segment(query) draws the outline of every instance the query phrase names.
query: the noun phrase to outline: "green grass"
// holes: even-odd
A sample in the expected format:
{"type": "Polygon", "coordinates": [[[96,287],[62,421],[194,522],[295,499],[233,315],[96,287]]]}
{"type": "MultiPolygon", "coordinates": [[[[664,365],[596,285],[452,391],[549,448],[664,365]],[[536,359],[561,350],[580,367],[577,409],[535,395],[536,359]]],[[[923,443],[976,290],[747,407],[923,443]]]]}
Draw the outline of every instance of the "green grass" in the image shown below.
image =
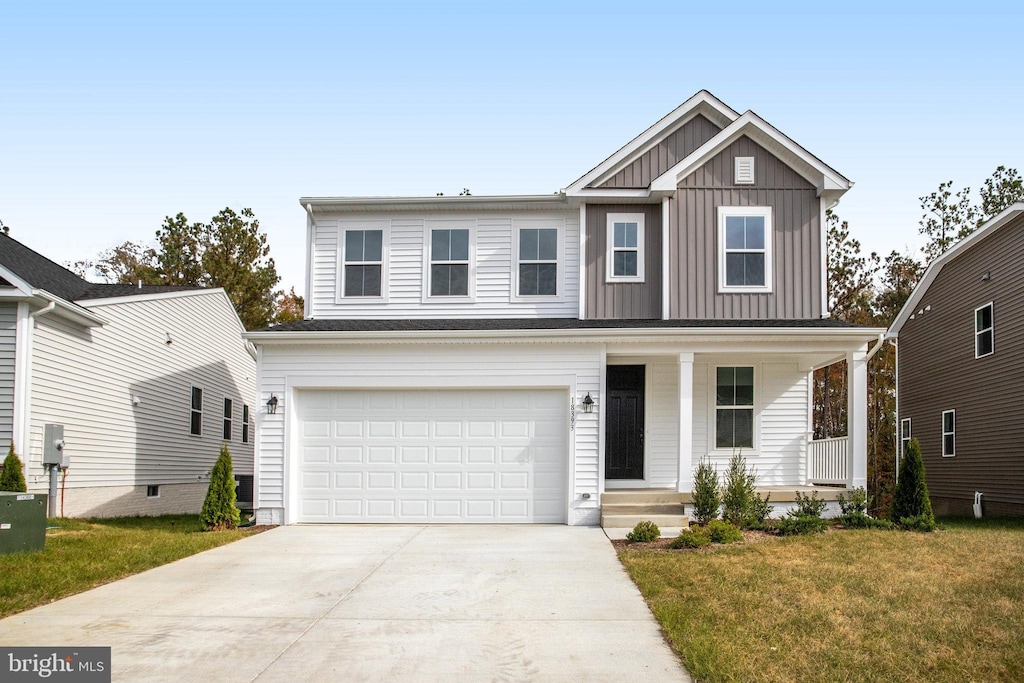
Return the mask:
{"type": "Polygon", "coordinates": [[[789,537],[758,544],[723,547],[714,552],[661,552],[625,547],[619,556],[689,670],[698,681],[1024,681],[1024,520],[943,520],[942,530],[931,534],[878,530],[851,530],[809,537],[789,537]]]}
{"type": "Polygon", "coordinates": [[[45,551],[0,556],[0,616],[5,616],[64,597],[258,533],[250,529],[214,532],[203,532],[198,515],[170,515],[166,516],[102,519],[51,519],[49,524],[58,528],[48,530],[45,551]]]}

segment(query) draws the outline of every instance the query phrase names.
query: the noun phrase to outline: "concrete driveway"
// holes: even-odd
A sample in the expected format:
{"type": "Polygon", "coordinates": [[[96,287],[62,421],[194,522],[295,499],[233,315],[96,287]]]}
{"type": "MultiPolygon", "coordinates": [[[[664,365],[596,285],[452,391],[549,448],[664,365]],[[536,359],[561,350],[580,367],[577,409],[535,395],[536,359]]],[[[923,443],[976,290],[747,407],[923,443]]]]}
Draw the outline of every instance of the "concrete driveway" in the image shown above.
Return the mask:
{"type": "Polygon", "coordinates": [[[112,646],[114,680],[289,681],[690,681],[663,637],[655,620],[600,529],[560,526],[285,526],[0,621],[0,644],[112,646]]]}

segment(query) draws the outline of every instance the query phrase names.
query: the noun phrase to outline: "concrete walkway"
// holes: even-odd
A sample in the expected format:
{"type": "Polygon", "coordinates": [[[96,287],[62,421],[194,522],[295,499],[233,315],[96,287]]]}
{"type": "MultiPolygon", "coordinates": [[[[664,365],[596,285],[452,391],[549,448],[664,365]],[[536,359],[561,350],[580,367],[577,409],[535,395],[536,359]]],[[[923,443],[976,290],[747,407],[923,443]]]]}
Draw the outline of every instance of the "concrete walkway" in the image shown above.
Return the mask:
{"type": "Polygon", "coordinates": [[[134,681],[689,681],[640,595],[618,561],[601,529],[560,526],[362,526],[285,526],[0,621],[0,644],[112,646],[114,681],[134,681]]]}

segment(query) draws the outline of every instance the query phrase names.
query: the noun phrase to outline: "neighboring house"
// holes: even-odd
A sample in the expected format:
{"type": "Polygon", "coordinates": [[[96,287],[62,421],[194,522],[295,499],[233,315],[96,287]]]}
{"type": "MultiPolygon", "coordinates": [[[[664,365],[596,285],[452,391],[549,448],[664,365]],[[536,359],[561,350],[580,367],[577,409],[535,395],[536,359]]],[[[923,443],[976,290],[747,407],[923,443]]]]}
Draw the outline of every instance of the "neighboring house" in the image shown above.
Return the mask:
{"type": "Polygon", "coordinates": [[[866,482],[866,354],[883,331],[826,320],[825,215],[852,183],[752,112],[739,114],[703,90],[563,191],[535,196],[368,198],[334,197],[300,199],[307,213],[306,320],[247,334],[258,347],[260,407],[256,503],[260,522],[533,522],[596,524],[614,507],[623,514],[667,512],[688,501],[694,468],[705,455],[721,470],[736,451],[757,468],[760,484],[792,491],[813,482],[859,486],[866,482]],[[843,359],[852,367],[851,436],[811,444],[811,372],[843,359]],[[623,488],[643,503],[623,498],[623,488]]]}
{"type": "Polygon", "coordinates": [[[902,449],[912,437],[920,441],[932,503],[937,514],[971,514],[976,492],[981,492],[984,514],[1024,515],[1024,265],[1024,204],[1014,204],[933,261],[887,333],[898,342],[898,415],[902,449]]]}
{"type": "Polygon", "coordinates": [[[199,511],[221,443],[228,442],[238,479],[251,482],[255,428],[255,356],[233,307],[223,290],[176,287],[91,284],[8,236],[0,237],[0,444],[12,441],[23,460],[29,492],[47,492],[48,474],[41,461],[46,424],[62,425],[70,466],[61,480],[55,509],[67,516],[143,515],[199,511]]]}

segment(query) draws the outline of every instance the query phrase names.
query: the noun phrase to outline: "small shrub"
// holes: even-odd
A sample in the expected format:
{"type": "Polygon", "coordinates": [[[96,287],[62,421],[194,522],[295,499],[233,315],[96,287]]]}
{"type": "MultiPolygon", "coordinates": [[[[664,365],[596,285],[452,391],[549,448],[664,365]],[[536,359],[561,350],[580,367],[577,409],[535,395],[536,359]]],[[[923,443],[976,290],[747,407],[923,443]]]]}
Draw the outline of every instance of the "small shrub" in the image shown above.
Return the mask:
{"type": "Polygon", "coordinates": [[[26,492],[27,488],[23,472],[22,464],[19,458],[15,453],[14,445],[12,441],[9,449],[9,453],[3,461],[2,472],[0,472],[0,491],[22,492],[26,492]]]}
{"type": "Polygon", "coordinates": [[[899,521],[900,526],[906,528],[903,523],[904,518],[924,518],[925,525],[934,528],[934,516],[925,479],[925,470],[918,439],[911,439],[906,446],[904,458],[899,471],[899,476],[893,500],[890,518],[899,521]]]}
{"type": "Polygon", "coordinates": [[[672,540],[669,546],[672,549],[685,549],[702,548],[708,546],[712,542],[706,529],[702,527],[693,527],[688,531],[682,531],[679,536],[672,540]]]}
{"type": "Polygon", "coordinates": [[[770,502],[770,492],[763,498],[756,494],[751,502],[751,507],[748,522],[746,526],[749,528],[764,529],[766,520],[772,511],[772,505],[770,502]]]}
{"type": "Polygon", "coordinates": [[[743,535],[739,528],[725,521],[719,520],[713,520],[705,528],[711,542],[725,544],[743,541],[743,535]]]}
{"type": "Polygon", "coordinates": [[[892,523],[887,520],[878,519],[870,517],[864,512],[851,511],[837,517],[835,521],[841,523],[845,528],[852,529],[868,529],[872,528],[883,529],[893,529],[892,523]]]}
{"type": "Polygon", "coordinates": [[[837,498],[842,516],[853,513],[866,513],[869,505],[869,499],[866,490],[862,487],[851,489],[849,499],[846,498],[843,493],[840,493],[837,498]]]}
{"type": "Polygon", "coordinates": [[[718,517],[721,499],[717,474],[707,458],[701,460],[695,471],[692,499],[693,503],[693,512],[695,521],[701,524],[705,524],[718,517]]]}
{"type": "Polygon", "coordinates": [[[626,537],[628,541],[632,543],[637,542],[652,542],[660,538],[660,530],[657,525],[649,521],[641,521],[635,525],[632,531],[628,533],[626,537]]]}
{"type": "Polygon", "coordinates": [[[818,516],[806,515],[791,515],[777,521],[776,528],[779,534],[784,536],[791,535],[806,535],[824,532],[828,527],[829,522],[818,516]]]}
{"type": "Polygon", "coordinates": [[[936,523],[933,515],[929,514],[923,514],[919,515],[899,518],[899,527],[908,531],[931,532],[936,529],[936,523]]]}
{"type": "Polygon", "coordinates": [[[743,527],[750,523],[752,504],[757,495],[755,489],[756,471],[752,470],[748,471],[745,459],[737,452],[732,458],[725,474],[722,497],[722,518],[737,527],[743,527]]]}
{"type": "Polygon", "coordinates": [[[236,494],[232,469],[232,460],[226,444],[221,446],[220,453],[211,473],[208,489],[202,508],[200,518],[205,530],[221,530],[237,528],[240,520],[240,513],[236,505],[236,494]]]}
{"type": "Polygon", "coordinates": [[[796,495],[797,510],[795,515],[791,511],[790,516],[802,516],[820,517],[825,510],[827,505],[826,501],[818,497],[817,491],[812,491],[810,497],[798,491],[796,495]]]}

